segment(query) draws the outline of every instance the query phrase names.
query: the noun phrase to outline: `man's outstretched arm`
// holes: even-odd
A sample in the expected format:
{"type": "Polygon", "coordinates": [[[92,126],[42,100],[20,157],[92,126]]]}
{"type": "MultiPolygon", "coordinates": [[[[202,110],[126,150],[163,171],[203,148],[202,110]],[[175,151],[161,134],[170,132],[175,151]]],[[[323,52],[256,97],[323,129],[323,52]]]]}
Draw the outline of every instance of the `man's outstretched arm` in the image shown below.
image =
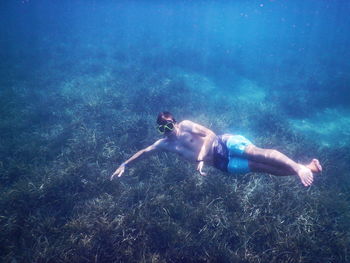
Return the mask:
{"type": "Polygon", "coordinates": [[[137,160],[139,160],[148,156],[152,153],[156,152],[155,151],[163,149],[164,139],[159,139],[161,140],[158,140],[153,144],[141,150],[136,153],[131,157],[120,165],[112,175],[110,179],[113,180],[115,176],[119,177],[123,174],[127,165],[129,166],[132,163],[137,160]]]}

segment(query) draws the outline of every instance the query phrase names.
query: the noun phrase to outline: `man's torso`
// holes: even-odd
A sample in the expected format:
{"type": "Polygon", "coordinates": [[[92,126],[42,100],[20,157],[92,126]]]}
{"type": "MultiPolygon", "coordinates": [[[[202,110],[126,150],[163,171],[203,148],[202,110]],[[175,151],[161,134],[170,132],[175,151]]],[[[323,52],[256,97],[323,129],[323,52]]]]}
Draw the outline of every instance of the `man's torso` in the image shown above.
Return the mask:
{"type": "MultiPolygon", "coordinates": [[[[168,138],[164,139],[164,146],[166,150],[177,153],[186,159],[190,161],[196,161],[204,142],[204,138],[199,135],[194,134],[183,129],[181,121],[178,125],[179,128],[175,138],[168,138]]],[[[208,164],[212,165],[213,161],[213,149],[212,145],[207,155],[205,156],[204,161],[208,164]]]]}

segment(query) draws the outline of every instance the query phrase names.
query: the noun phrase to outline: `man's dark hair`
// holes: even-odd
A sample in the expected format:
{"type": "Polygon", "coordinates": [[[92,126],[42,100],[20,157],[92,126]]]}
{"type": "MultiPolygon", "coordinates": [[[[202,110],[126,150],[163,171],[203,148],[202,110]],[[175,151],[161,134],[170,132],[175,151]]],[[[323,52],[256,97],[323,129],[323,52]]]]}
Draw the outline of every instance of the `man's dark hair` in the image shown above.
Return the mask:
{"type": "Polygon", "coordinates": [[[175,118],[173,116],[170,112],[164,111],[165,112],[160,112],[158,115],[157,119],[157,123],[158,125],[162,125],[166,124],[169,119],[170,119],[174,122],[176,122],[175,118]]]}

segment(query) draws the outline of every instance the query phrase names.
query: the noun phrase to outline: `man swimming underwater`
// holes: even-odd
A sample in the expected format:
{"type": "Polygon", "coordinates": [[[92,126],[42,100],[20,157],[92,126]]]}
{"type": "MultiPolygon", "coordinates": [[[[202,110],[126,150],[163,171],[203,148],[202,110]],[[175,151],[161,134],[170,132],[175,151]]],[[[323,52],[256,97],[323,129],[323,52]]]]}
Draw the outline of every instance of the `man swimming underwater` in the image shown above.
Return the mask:
{"type": "Polygon", "coordinates": [[[157,116],[158,131],[166,136],[156,141],[155,143],[139,151],[130,158],[120,165],[111,177],[111,181],[115,176],[120,177],[124,172],[126,167],[131,165],[135,161],[145,157],[157,151],[168,151],[177,153],[186,159],[190,161],[198,163],[197,169],[201,175],[207,175],[203,171],[204,164],[213,166],[223,171],[236,174],[252,172],[267,173],[278,176],[297,175],[304,186],[310,186],[313,182],[313,173],[317,173],[322,171],[322,167],[317,159],[313,159],[309,164],[305,165],[299,164],[289,158],[285,155],[274,149],[265,149],[259,148],[254,145],[247,139],[240,135],[226,134],[219,136],[209,129],[192,121],[186,120],[177,123],[171,113],[167,112],[162,112],[157,116]]]}

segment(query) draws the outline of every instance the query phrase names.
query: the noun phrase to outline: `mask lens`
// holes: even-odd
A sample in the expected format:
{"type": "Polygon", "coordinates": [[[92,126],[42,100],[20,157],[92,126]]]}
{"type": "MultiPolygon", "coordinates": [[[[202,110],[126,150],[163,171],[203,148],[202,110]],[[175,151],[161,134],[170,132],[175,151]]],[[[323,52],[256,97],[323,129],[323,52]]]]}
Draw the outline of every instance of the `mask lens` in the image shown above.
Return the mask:
{"type": "Polygon", "coordinates": [[[165,128],[166,128],[171,131],[173,130],[174,126],[175,125],[171,122],[167,124],[166,123],[165,128]]]}
{"type": "Polygon", "coordinates": [[[165,125],[160,125],[158,126],[158,130],[160,133],[164,133],[165,131],[165,125]]]}

